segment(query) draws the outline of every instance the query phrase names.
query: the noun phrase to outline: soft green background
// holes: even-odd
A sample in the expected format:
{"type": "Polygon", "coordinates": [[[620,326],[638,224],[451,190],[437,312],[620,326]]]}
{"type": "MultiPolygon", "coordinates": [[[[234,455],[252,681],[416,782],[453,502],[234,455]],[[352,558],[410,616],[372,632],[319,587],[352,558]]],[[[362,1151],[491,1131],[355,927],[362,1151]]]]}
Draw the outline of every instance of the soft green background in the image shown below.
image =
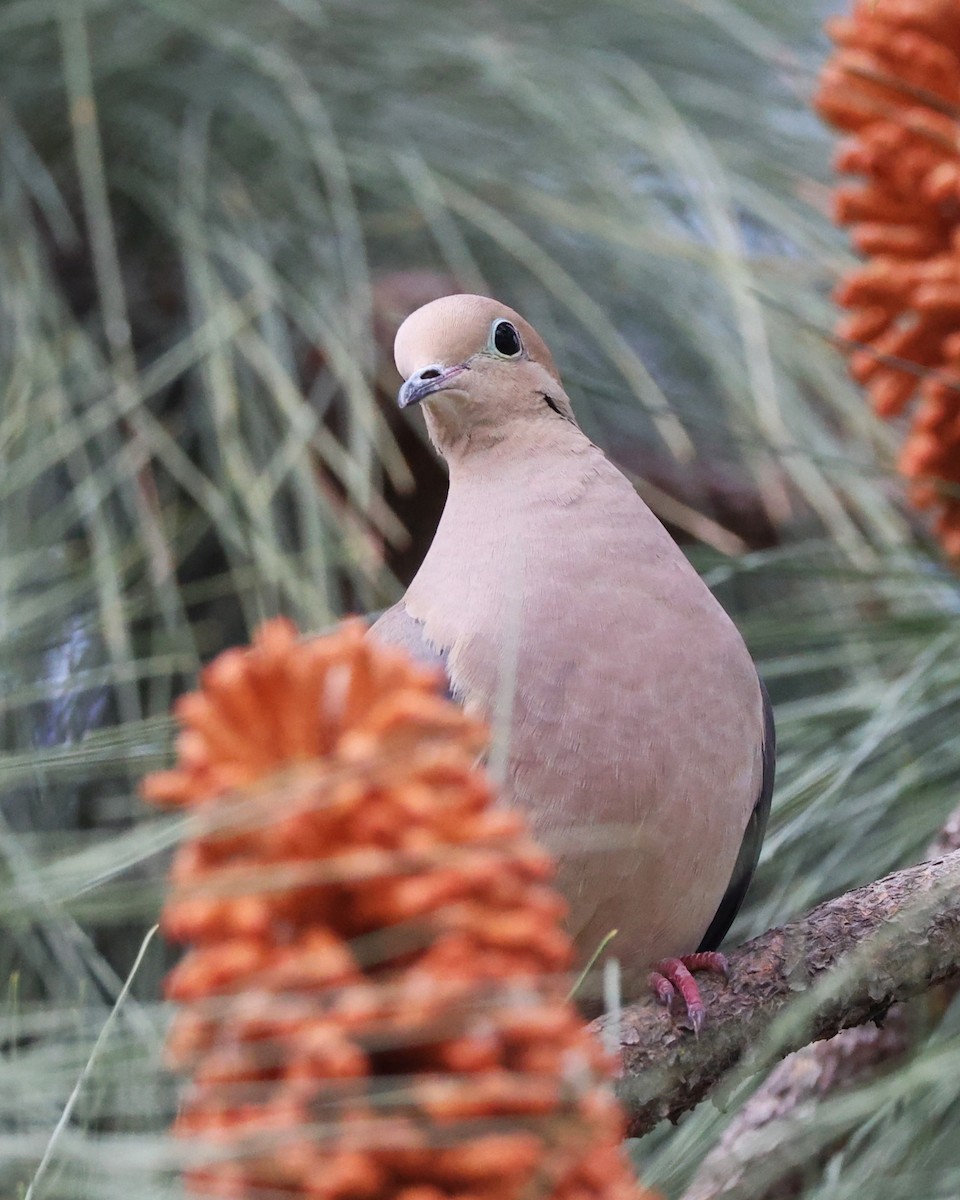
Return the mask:
{"type": "MultiPolygon", "coordinates": [[[[134,790],[142,773],[170,760],[169,702],[211,655],[278,611],[315,630],[344,612],[388,603],[417,555],[443,485],[412,436],[375,397],[377,362],[371,324],[371,279],[393,269],[441,269],[522,309],[553,347],[585,429],[622,463],[680,498],[689,551],[743,627],[776,701],[781,753],[776,803],[758,880],[734,933],[745,936],[917,857],[956,803],[960,772],[957,583],[909,510],[893,467],[898,433],[875,422],[831,343],[830,286],[850,262],[844,237],[825,219],[831,140],[807,106],[826,47],[819,7],[776,0],[481,0],[461,4],[430,0],[1,0],[0,5],[0,782],[0,1195],[90,1200],[176,1196],[175,1155],[162,1136],[173,1099],[157,1063],[166,1015],[156,1000],[167,957],[156,938],[133,966],[161,899],[160,878],[177,826],[141,809],[134,790]],[[422,492],[409,501],[411,457],[420,464],[422,492]],[[401,513],[419,532],[406,551],[401,513]]],[[[919,1029],[915,1054],[882,1080],[803,1121],[811,1152],[849,1132],[811,1173],[804,1196],[894,1198],[960,1195],[960,1011],[919,1029]]],[[[646,1179],[676,1198],[742,1098],[725,1115],[710,1104],[636,1148],[646,1179]]]]}

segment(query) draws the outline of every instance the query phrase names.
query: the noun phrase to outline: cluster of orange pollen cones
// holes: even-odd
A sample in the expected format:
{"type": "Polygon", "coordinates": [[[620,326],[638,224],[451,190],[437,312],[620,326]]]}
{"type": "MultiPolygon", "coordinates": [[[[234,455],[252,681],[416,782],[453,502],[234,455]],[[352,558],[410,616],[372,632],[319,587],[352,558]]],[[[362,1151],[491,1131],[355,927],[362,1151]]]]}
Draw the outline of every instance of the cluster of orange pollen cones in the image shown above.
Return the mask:
{"type": "Polygon", "coordinates": [[[894,418],[912,404],[911,424],[900,460],[901,471],[910,479],[913,503],[936,511],[936,531],[948,556],[960,558],[960,7],[955,0],[857,0],[850,16],[832,19],[826,28],[837,47],[823,69],[814,105],[827,121],[850,136],[838,148],[836,169],[859,177],[858,183],[836,188],[835,220],[851,227],[852,241],[868,262],[849,273],[837,288],[836,299],[850,313],[838,323],[838,336],[850,345],[850,372],[866,387],[877,413],[894,418]]]}
{"type": "Polygon", "coordinates": [[[190,1194],[263,1200],[308,1196],[317,1200],[638,1200],[643,1193],[622,1154],[623,1116],[610,1088],[610,1063],[566,996],[572,947],[561,926],[565,905],[551,888],[552,861],[529,837],[521,816],[498,808],[478,760],[486,730],[440,694],[437,676],[365,638],[361,622],[347,622],[331,636],[301,641],[291,624],[278,619],[262,626],[251,648],[227,651],[204,670],[198,690],[177,702],[180,730],[177,765],[144,781],[148,800],[185,810],[191,819],[173,866],[162,928],[190,949],[168,978],[168,996],[178,1006],[168,1043],[169,1063],[188,1078],[177,1122],[190,1194]]]}

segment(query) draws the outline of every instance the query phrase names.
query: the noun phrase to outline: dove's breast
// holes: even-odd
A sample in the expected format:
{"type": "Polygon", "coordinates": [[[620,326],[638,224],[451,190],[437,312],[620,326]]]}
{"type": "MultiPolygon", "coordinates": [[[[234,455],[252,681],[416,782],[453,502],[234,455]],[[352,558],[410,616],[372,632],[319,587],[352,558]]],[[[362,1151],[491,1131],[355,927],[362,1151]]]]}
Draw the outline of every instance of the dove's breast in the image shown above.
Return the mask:
{"type": "Polygon", "coordinates": [[[531,469],[521,460],[482,471],[453,471],[449,499],[435,540],[404,602],[446,660],[454,692],[508,738],[506,797],[528,811],[537,835],[555,851],[560,865],[559,883],[571,905],[570,925],[584,959],[613,927],[620,931],[611,948],[638,978],[654,959],[694,951],[719,906],[761,785],[763,715],[757,673],[737,629],[631,486],[597,449],[584,440],[574,452],[531,469]]]}

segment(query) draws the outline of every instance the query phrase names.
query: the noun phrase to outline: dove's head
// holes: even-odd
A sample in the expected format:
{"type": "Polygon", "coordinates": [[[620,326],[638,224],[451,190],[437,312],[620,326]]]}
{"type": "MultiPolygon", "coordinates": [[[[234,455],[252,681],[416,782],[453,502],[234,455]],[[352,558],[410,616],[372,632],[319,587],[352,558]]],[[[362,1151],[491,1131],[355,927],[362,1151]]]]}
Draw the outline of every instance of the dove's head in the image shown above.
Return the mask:
{"type": "Polygon", "coordinates": [[[490,298],[465,294],[442,297],[418,309],[406,319],[397,333],[394,350],[397,368],[405,380],[397,399],[401,408],[422,403],[431,440],[445,456],[531,435],[549,437],[557,422],[575,426],[575,420],[550,352],[534,329],[513,310],[490,298]]]}

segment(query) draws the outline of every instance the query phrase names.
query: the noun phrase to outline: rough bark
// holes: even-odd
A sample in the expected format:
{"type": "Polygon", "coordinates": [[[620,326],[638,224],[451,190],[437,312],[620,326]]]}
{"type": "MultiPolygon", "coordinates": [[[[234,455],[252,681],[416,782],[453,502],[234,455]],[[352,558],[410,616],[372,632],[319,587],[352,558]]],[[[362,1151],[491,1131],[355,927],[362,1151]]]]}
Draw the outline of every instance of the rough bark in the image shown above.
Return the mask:
{"type": "MultiPolygon", "coordinates": [[[[865,1083],[894,1066],[911,1052],[917,1035],[929,1027],[928,997],[917,997],[910,1005],[893,1005],[881,1027],[874,1024],[844,1030],[833,1037],[801,1048],[779,1064],[743,1105],[704,1160],[685,1193],[682,1200],[776,1200],[799,1194],[811,1172],[820,1169],[838,1142],[829,1140],[812,1152],[801,1135],[819,1103],[830,1096],[865,1083]]],[[[925,854],[929,860],[960,849],[960,807],[949,818],[925,854]]],[[[947,1004],[957,986],[957,980],[940,988],[942,1006],[947,1004]]]]}
{"type": "Polygon", "coordinates": [[[728,1085],[813,1041],[834,1036],[841,1030],[881,1019],[892,1004],[923,993],[935,984],[960,977],[960,850],[895,873],[820,905],[798,921],[755,938],[730,954],[730,981],[702,975],[699,980],[708,1011],[708,1024],[698,1040],[683,1020],[658,1008],[652,1000],[623,1010],[619,1034],[623,1068],[622,1093],[629,1112],[631,1136],[644,1133],[664,1118],[674,1120],[697,1104],[726,1077],[728,1085]]]}
{"type": "Polygon", "coordinates": [[[681,1200],[779,1200],[803,1194],[805,1184],[821,1170],[824,1162],[848,1137],[848,1129],[837,1136],[810,1137],[816,1127],[811,1120],[819,1104],[830,1095],[873,1079],[908,1052],[911,1042],[911,1025],[903,1005],[892,1006],[882,1026],[870,1025],[846,1029],[830,1039],[813,1043],[791,1054],[775,1068],[735,1116],[713,1149],[707,1154],[681,1200]]]}

